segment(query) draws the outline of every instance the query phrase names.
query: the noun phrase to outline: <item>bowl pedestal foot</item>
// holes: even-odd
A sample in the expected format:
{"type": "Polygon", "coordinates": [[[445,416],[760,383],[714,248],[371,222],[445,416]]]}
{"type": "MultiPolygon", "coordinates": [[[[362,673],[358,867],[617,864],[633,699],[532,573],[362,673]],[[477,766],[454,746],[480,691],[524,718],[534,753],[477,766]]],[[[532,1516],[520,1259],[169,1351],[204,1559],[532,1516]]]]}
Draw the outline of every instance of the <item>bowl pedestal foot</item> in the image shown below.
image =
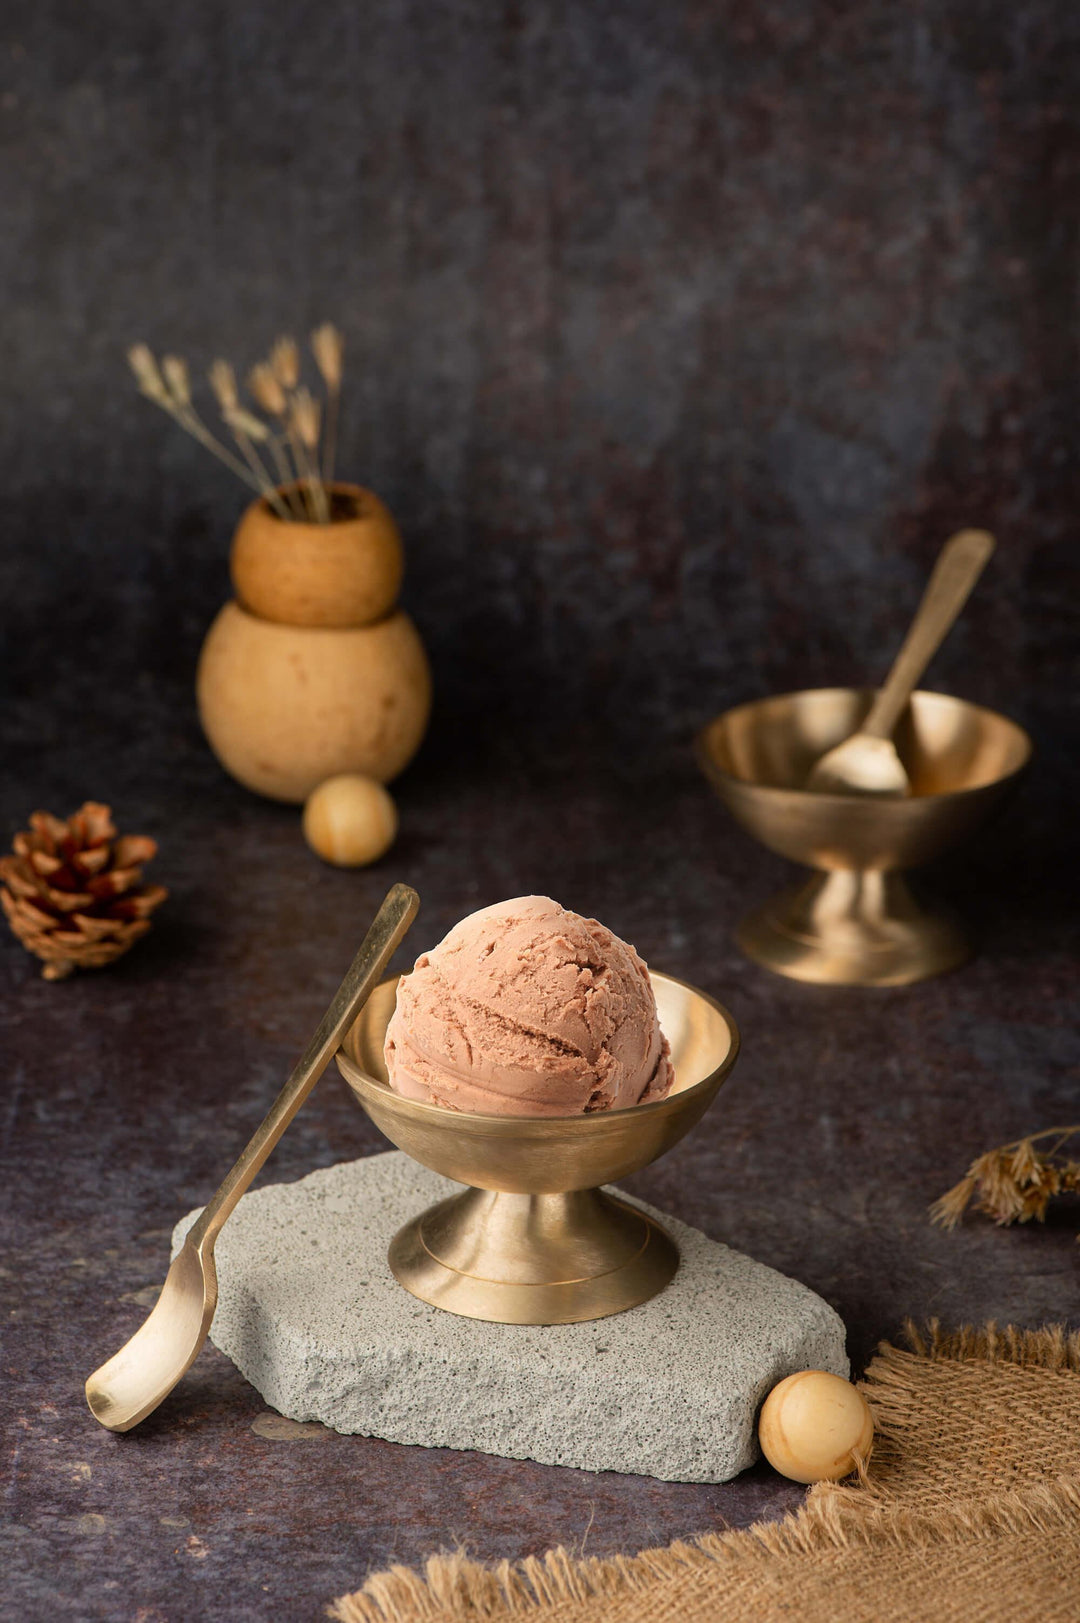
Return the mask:
{"type": "Polygon", "coordinates": [[[671,1280],[679,1265],[679,1254],[673,1241],[650,1216],[599,1189],[536,1195],[507,1193],[471,1188],[426,1210],[399,1230],[389,1248],[389,1264],[397,1280],[415,1296],[432,1305],[466,1317],[511,1324],[557,1324],[593,1320],[624,1311],[653,1297],[671,1280]]]}
{"type": "Polygon", "coordinates": [[[780,975],[817,984],[879,986],[908,984],[958,966],[971,955],[965,935],[948,913],[922,907],[899,872],[835,870],[817,873],[807,882],[785,890],[747,916],[737,929],[738,944],[749,957],[780,975]]]}

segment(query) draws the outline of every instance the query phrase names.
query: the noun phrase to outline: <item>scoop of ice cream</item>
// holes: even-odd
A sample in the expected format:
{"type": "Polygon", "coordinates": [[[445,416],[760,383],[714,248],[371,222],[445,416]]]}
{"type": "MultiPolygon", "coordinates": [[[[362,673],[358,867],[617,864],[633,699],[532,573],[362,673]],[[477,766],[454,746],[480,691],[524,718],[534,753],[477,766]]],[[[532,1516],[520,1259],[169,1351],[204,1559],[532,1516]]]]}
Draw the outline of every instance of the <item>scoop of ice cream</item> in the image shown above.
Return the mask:
{"type": "Polygon", "coordinates": [[[496,904],[464,919],[402,979],[386,1037],[385,1055],[391,1087],[401,1094],[452,1109],[489,1114],[556,1116],[616,1109],[664,1097],[674,1080],[669,1047],[659,1028],[655,1000],[646,967],[634,949],[596,921],[568,911],[546,896],[528,896],[496,904]]]}

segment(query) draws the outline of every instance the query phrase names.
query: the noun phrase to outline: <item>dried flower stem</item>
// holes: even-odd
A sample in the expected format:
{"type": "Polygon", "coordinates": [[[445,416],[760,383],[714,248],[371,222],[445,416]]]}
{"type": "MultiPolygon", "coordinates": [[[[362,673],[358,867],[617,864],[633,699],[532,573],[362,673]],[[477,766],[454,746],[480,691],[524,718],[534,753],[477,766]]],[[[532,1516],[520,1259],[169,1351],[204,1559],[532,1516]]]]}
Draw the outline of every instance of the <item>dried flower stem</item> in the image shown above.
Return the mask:
{"type": "Polygon", "coordinates": [[[290,466],[285,448],[287,441],[284,435],[273,435],[268,442],[278,475],[280,493],[289,510],[289,517],[295,521],[304,521],[306,516],[305,510],[297,490],[295,470],[290,466]]]}
{"type": "Polygon", "coordinates": [[[251,441],[239,426],[232,424],[234,436],[241,450],[252,469],[259,478],[264,497],[280,519],[289,520],[290,512],[273,482],[266,473],[265,466],[259,458],[251,441]]]}
{"type": "Polygon", "coordinates": [[[180,426],[248,484],[253,489],[262,494],[264,489],[256,476],[241,462],[228,451],[191,412],[172,408],[170,413],[180,426]]]}
{"type": "Polygon", "coordinates": [[[326,423],[322,459],[322,477],[324,485],[332,483],[334,470],[340,402],[340,389],[327,389],[326,423]]]}
{"type": "Polygon", "coordinates": [[[261,490],[249,469],[216,440],[197,420],[193,426],[187,419],[187,415],[163,380],[153,356],[145,344],[137,344],[128,351],[128,360],[143,395],[164,410],[188,432],[252,488],[261,490]]]}
{"type": "Polygon", "coordinates": [[[312,475],[306,460],[303,447],[291,421],[286,424],[287,442],[296,468],[295,479],[295,486],[299,494],[304,522],[316,521],[317,517],[311,495],[310,487],[312,475]]]}
{"type": "Polygon", "coordinates": [[[305,465],[309,501],[318,523],[329,523],[330,515],[326,493],[320,478],[316,461],[320,429],[320,413],[318,404],[306,387],[301,387],[292,394],[290,402],[290,428],[294,431],[305,465]]]}
{"type": "Polygon", "coordinates": [[[290,504],[298,521],[308,521],[311,516],[303,491],[307,472],[302,451],[295,434],[292,422],[291,397],[278,374],[293,375],[290,367],[282,362],[280,352],[285,341],[279,340],[270,360],[259,364],[252,369],[249,380],[252,394],[261,407],[280,422],[283,432],[277,443],[276,456],[280,456],[279,466],[286,470],[284,482],[290,487],[290,504]],[[292,465],[290,469],[285,452],[286,445],[292,456],[292,465]]]}
{"type": "Polygon", "coordinates": [[[343,360],[344,340],[338,329],[329,323],[324,323],[311,334],[311,348],[326,387],[327,398],[321,471],[324,485],[332,481],[335,462],[343,360]]]}
{"type": "Polygon", "coordinates": [[[1049,1128],[995,1148],[974,1159],[963,1179],[930,1206],[931,1221],[948,1229],[955,1228],[972,1200],[976,1208],[1002,1226],[1034,1219],[1043,1222],[1050,1199],[1063,1192],[1080,1192],[1080,1163],[1061,1154],[1067,1140],[1080,1134],[1079,1125],[1049,1128]],[[1037,1150],[1036,1144],[1052,1139],[1048,1147],[1037,1150]]]}
{"type": "Polygon", "coordinates": [[[280,518],[288,520],[289,512],[254,444],[255,439],[266,440],[270,437],[266,425],[237,406],[224,412],[224,417],[241,451],[259,482],[265,499],[280,518]]]}
{"type": "Polygon", "coordinates": [[[278,426],[278,433],[241,403],[234,368],[224,359],[215,360],[207,374],[224,421],[241,456],[237,457],[217,438],[200,415],[193,400],[188,366],[181,357],[166,354],[159,364],[146,344],[131,347],[127,356],[141,392],[269,503],[273,511],[283,520],[331,523],[332,513],[328,488],[335,460],[344,343],[338,330],[328,323],[311,333],[312,352],[326,388],[325,410],[301,381],[301,352],[292,337],[277,338],[268,359],[256,365],[248,383],[256,403],[278,426]]]}
{"type": "MultiPolygon", "coordinates": [[[[300,372],[300,355],[298,346],[293,338],[282,336],[275,341],[266,366],[275,383],[282,402],[278,412],[285,426],[296,469],[297,481],[302,487],[308,478],[308,468],[302,445],[295,430],[293,418],[293,392],[299,384],[300,372]]],[[[307,504],[309,511],[304,513],[305,520],[315,516],[309,490],[307,504]]]]}
{"type": "MultiPolygon", "coordinates": [[[[287,516],[268,471],[255,451],[248,433],[236,423],[227,418],[227,422],[251,472],[253,485],[276,509],[281,517],[287,516]]],[[[192,405],[188,402],[177,419],[194,437],[209,448],[217,446],[218,442],[200,418],[192,405]]]]}
{"type": "Polygon", "coordinates": [[[290,392],[296,389],[300,380],[300,352],[295,340],[289,337],[279,337],[272,348],[269,364],[275,377],[283,389],[290,392]]]}
{"type": "Polygon", "coordinates": [[[218,358],[211,367],[208,376],[224,420],[231,430],[238,446],[261,487],[265,498],[281,519],[288,519],[289,513],[264,463],[255,448],[255,441],[267,441],[271,434],[265,423],[243,408],[240,404],[234,369],[227,361],[218,358]]]}

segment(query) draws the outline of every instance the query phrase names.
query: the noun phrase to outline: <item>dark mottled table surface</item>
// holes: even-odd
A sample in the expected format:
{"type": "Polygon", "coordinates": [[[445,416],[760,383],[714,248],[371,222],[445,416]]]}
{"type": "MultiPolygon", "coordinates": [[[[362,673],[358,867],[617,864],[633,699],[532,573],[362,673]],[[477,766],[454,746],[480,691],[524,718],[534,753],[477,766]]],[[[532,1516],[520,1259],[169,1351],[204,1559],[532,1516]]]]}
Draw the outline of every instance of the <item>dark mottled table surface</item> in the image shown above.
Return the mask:
{"type": "MultiPolygon", "coordinates": [[[[698,716],[677,717],[647,750],[607,751],[595,737],[527,742],[514,729],[437,727],[432,743],[399,785],[403,829],[395,852],[372,871],[345,874],[318,864],[302,843],[296,811],[255,800],[220,775],[198,735],[188,692],[164,686],[135,695],[137,733],[125,751],[109,716],[79,741],[77,695],[56,701],[57,727],[73,724],[62,770],[49,771],[50,743],[21,735],[22,772],[4,787],[5,838],[29,811],[26,784],[53,783],[56,811],[108,787],[122,824],[161,839],[155,873],[173,892],[152,935],[116,968],[51,986],[12,940],[2,942],[3,1353],[5,1616],[163,1620],[304,1618],[375,1570],[462,1541],[480,1557],[521,1556],[559,1542],[600,1555],[786,1511],[801,1494],[761,1465],[729,1485],[692,1487],[320,1433],[290,1440],[259,1434],[266,1406],[212,1348],[152,1420],[123,1438],[100,1430],[83,1406],[83,1378],[140,1324],[166,1268],[173,1221],[207,1196],[256,1123],[325,1005],[389,879],[407,878],[425,901],[409,948],[433,942],[463,913],[502,896],[540,890],[605,920],[653,962],[724,998],[741,1024],[745,1047],[734,1077],[704,1122],[675,1152],[631,1180],[634,1192],[816,1288],[843,1314],[856,1367],[909,1316],[1035,1324],[1076,1314],[1075,1212],[1009,1232],[975,1219],[951,1237],[929,1226],[925,1209],[981,1148],[1076,1114],[1076,1041],[1068,1023],[1074,969],[1062,886],[1069,764],[1047,725],[1040,763],[995,826],[931,881],[963,909],[981,940],[981,954],[961,971],[906,991],[820,990],[776,979],[739,958],[731,934],[740,911],[783,878],[783,866],[736,832],[697,774],[687,743],[698,716]]],[[[386,1146],[329,1072],[263,1174],[278,1181],[386,1146]]]]}

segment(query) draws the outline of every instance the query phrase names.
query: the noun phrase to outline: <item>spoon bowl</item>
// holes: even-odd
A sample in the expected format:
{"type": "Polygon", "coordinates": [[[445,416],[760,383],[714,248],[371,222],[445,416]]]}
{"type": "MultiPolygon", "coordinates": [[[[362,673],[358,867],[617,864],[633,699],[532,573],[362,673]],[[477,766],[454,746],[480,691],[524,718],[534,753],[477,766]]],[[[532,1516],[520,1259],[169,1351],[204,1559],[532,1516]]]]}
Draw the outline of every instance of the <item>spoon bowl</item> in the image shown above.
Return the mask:
{"type": "Polygon", "coordinates": [[[111,1430],[128,1430],[155,1410],[193,1363],[209,1332],[217,1301],[217,1278],[212,1253],[200,1258],[195,1249],[184,1246],[172,1262],[159,1297],[146,1321],[117,1354],[95,1371],[85,1386],[90,1409],[102,1425],[111,1430]]]}
{"type": "Polygon", "coordinates": [[[808,787],[819,793],[836,794],[855,794],[893,798],[907,796],[911,791],[910,780],[892,737],[876,737],[860,730],[836,746],[816,763],[808,780],[808,787]]]}
{"type": "Polygon", "coordinates": [[[918,680],[951,628],[993,552],[996,541],[987,531],[964,530],[951,537],[942,548],[913,620],[890,671],[855,732],[832,747],[813,765],[806,786],[819,793],[860,795],[893,798],[910,794],[910,780],[892,737],[918,680]]]}

